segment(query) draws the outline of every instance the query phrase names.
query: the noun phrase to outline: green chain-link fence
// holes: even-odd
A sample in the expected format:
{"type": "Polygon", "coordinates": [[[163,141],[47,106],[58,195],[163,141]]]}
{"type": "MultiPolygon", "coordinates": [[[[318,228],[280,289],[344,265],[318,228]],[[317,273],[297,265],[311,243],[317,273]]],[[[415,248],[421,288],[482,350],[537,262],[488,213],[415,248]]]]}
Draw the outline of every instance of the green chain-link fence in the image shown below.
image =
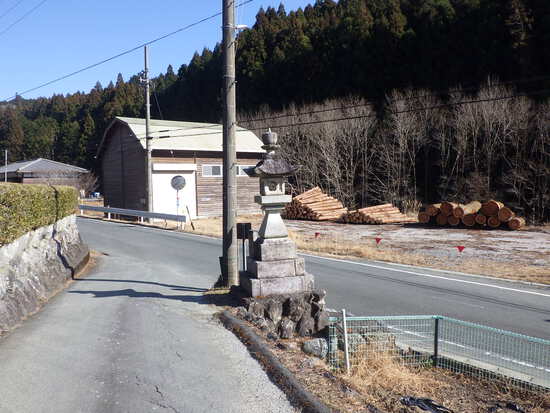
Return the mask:
{"type": "Polygon", "coordinates": [[[352,369],[362,360],[372,358],[389,358],[409,366],[436,366],[446,368],[456,372],[469,374],[479,377],[498,379],[519,387],[532,387],[550,390],[550,341],[437,315],[420,316],[343,317],[332,317],[329,329],[329,364],[336,369],[352,369]]]}

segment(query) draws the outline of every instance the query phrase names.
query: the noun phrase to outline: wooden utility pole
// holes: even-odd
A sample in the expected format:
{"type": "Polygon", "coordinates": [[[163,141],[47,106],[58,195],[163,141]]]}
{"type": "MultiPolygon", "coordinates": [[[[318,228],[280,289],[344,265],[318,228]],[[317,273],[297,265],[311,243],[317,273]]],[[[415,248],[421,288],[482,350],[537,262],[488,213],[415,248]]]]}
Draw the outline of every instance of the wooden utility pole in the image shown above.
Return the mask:
{"type": "Polygon", "coordinates": [[[152,212],[153,210],[152,174],[152,163],[151,159],[152,155],[150,128],[150,84],[148,74],[148,46],[144,45],[144,76],[143,80],[145,84],[145,93],[146,119],[145,118],[146,133],[146,193],[147,211],[152,212]]]}
{"type": "Polygon", "coordinates": [[[235,25],[234,21],[235,11],[235,5],[234,0],[223,0],[223,37],[224,73],[224,105],[223,128],[223,242],[222,275],[228,287],[239,284],[238,264],[237,255],[236,212],[236,154],[235,139],[236,117],[236,94],[235,71],[235,25]]]}
{"type": "Polygon", "coordinates": [[[8,151],[9,150],[5,149],[5,167],[4,178],[4,182],[7,182],[7,173],[8,157],[8,151]]]}

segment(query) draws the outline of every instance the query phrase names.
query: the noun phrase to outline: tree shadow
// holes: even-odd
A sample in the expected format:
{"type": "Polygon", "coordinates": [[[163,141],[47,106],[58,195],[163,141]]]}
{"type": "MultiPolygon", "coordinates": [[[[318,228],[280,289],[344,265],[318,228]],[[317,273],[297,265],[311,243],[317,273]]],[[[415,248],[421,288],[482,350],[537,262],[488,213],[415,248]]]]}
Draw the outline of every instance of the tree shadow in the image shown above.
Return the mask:
{"type": "Polygon", "coordinates": [[[85,278],[81,279],[77,279],[74,281],[81,282],[89,282],[87,281],[96,282],[110,282],[131,283],[151,285],[170,288],[177,291],[202,292],[208,291],[208,289],[204,288],[184,286],[163,283],[152,281],[135,280],[115,279],[104,279],[85,278]]]}
{"type": "MultiPolygon", "coordinates": [[[[91,294],[95,298],[126,297],[139,299],[142,298],[156,298],[201,304],[212,305],[223,307],[238,305],[238,298],[228,292],[221,294],[207,294],[185,295],[178,294],[172,295],[155,292],[142,292],[129,288],[128,289],[112,290],[72,290],[67,292],[73,294],[91,294]]],[[[211,290],[198,289],[194,287],[179,286],[176,290],[180,291],[199,292],[206,292],[211,290]]]]}
{"type": "Polygon", "coordinates": [[[186,302],[203,303],[203,295],[168,295],[155,292],[140,292],[133,289],[122,289],[120,290],[97,291],[91,290],[78,290],[68,291],[69,293],[78,294],[92,294],[96,298],[100,298],[119,297],[124,296],[132,298],[159,298],[186,302]]]}

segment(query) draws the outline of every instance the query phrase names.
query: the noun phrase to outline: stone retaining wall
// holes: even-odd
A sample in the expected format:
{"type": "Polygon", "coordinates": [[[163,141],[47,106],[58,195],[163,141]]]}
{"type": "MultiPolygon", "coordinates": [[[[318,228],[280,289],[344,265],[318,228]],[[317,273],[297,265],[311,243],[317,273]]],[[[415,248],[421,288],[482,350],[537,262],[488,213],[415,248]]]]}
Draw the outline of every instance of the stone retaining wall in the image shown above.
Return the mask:
{"type": "Polygon", "coordinates": [[[64,218],[54,224],[37,229],[26,234],[9,244],[0,247],[0,334],[15,326],[23,319],[39,309],[42,304],[64,287],[65,283],[86,263],[89,256],[88,248],[81,239],[76,223],[76,216],[72,215],[64,218]]]}

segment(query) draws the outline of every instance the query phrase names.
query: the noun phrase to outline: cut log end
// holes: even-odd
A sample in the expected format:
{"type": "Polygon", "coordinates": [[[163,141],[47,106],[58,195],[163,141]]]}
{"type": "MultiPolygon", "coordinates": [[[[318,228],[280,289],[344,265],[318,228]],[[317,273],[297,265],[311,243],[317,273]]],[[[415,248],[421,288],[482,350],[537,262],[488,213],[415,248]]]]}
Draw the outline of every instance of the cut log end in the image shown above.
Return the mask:
{"type": "Polygon", "coordinates": [[[418,219],[419,223],[424,224],[428,224],[430,221],[431,217],[429,213],[425,212],[419,212],[418,217],[418,219]]]}
{"type": "Polygon", "coordinates": [[[508,227],[512,230],[517,230],[525,226],[525,219],[520,217],[514,217],[508,221],[508,227]]]}

